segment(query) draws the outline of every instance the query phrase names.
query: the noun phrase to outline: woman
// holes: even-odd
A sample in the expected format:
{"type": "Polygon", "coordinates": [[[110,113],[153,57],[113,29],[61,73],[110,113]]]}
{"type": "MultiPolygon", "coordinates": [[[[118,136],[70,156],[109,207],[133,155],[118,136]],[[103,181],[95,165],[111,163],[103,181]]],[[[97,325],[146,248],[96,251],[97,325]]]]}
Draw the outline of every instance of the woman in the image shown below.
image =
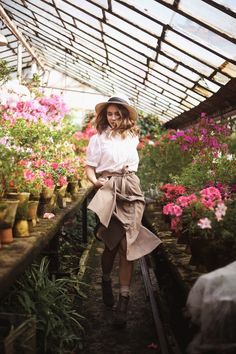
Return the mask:
{"type": "Polygon", "coordinates": [[[97,115],[96,122],[97,134],[91,137],[87,151],[86,168],[87,177],[98,190],[88,207],[98,215],[99,222],[96,228],[96,237],[105,242],[104,251],[102,255],[102,287],[104,304],[111,307],[115,304],[112,290],[111,273],[115,257],[118,251],[120,257],[119,264],[119,272],[120,292],[116,312],[115,325],[122,327],[126,325],[126,318],[133,267],[133,261],[149,253],[162,242],[155,235],[141,225],[141,221],[145,204],[143,195],[140,188],[139,180],[135,173],[138,167],[139,159],[137,151],[138,139],[138,129],[136,125],[137,113],[128,101],[120,97],[111,97],[108,101],[97,104],[95,110],[97,115]]]}

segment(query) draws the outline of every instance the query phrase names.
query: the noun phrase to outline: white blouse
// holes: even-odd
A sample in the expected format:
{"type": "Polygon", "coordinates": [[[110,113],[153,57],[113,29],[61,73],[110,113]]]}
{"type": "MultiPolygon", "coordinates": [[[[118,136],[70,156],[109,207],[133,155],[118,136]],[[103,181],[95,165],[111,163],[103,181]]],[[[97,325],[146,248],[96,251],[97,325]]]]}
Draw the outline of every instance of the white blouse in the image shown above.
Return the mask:
{"type": "Polygon", "coordinates": [[[86,163],[87,165],[95,167],[96,173],[100,173],[104,171],[113,172],[120,172],[122,168],[128,166],[128,171],[137,171],[139,162],[139,158],[137,150],[137,146],[139,142],[138,136],[133,136],[129,135],[123,139],[120,135],[113,136],[109,136],[105,131],[101,134],[96,134],[91,137],[87,150],[86,163]]]}

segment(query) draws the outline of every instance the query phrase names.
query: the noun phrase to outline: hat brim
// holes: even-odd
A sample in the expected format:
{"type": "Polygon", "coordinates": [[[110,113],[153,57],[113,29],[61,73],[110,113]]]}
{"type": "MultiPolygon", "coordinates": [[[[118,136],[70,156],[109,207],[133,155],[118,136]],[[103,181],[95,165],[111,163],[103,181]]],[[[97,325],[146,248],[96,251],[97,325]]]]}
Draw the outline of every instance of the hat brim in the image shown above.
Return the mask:
{"type": "Polygon", "coordinates": [[[116,101],[113,101],[109,102],[104,102],[100,103],[95,106],[95,110],[98,116],[102,110],[109,105],[121,105],[125,107],[129,112],[130,116],[131,119],[136,120],[138,116],[136,109],[128,104],[121,102],[116,101]]]}

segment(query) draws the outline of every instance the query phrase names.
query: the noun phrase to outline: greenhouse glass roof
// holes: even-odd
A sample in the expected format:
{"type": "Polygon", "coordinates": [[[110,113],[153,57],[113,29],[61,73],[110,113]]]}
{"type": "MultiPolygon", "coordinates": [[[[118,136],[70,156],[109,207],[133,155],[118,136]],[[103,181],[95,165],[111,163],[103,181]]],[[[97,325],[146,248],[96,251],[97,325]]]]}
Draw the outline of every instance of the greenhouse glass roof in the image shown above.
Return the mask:
{"type": "MultiPolygon", "coordinates": [[[[54,68],[94,88],[108,97],[113,93],[122,92],[128,96],[136,107],[148,113],[157,114],[163,123],[167,122],[196,106],[210,97],[236,76],[236,0],[125,0],[1,0],[1,33],[7,37],[8,47],[0,47],[0,58],[7,60],[10,66],[17,66],[17,39],[4,18],[3,13],[7,14],[33,49],[42,66],[54,68]]],[[[23,68],[30,67],[34,56],[25,49],[22,56],[23,68]]]]}

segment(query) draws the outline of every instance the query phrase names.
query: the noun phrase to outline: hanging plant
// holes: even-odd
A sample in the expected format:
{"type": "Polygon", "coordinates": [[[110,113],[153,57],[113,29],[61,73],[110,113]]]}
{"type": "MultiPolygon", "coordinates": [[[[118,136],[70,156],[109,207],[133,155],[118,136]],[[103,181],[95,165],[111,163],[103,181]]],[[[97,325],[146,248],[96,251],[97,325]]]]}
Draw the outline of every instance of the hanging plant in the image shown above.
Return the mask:
{"type": "Polygon", "coordinates": [[[0,86],[1,86],[5,83],[11,79],[10,73],[11,74],[13,72],[13,68],[9,68],[7,62],[7,61],[0,59],[0,86]]]}

